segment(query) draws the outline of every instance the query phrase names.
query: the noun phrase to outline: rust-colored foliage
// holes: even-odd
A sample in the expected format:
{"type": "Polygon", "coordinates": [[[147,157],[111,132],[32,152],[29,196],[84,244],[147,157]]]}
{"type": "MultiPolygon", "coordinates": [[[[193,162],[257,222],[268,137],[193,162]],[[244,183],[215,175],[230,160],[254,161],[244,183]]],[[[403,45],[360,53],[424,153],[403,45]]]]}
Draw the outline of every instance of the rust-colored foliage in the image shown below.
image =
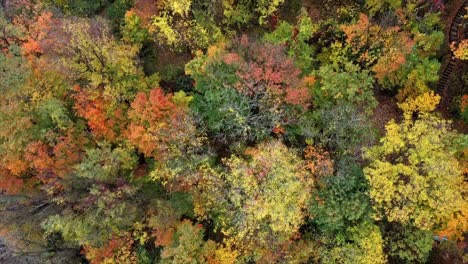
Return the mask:
{"type": "Polygon", "coordinates": [[[449,220],[446,224],[443,229],[437,232],[436,234],[441,237],[446,237],[450,239],[461,240],[459,241],[464,241],[464,235],[468,230],[468,208],[466,204],[461,210],[461,211],[454,214],[453,215],[452,219],[449,220]]]}
{"type": "Polygon", "coordinates": [[[43,50],[39,43],[45,38],[50,27],[52,22],[52,13],[48,12],[44,12],[38,16],[29,28],[29,36],[26,41],[22,46],[23,50],[23,55],[27,57],[35,55],[39,55],[43,53],[43,50]]]}
{"type": "Polygon", "coordinates": [[[141,92],[136,95],[135,99],[132,103],[129,112],[129,117],[131,121],[126,132],[126,136],[132,144],[136,145],[146,156],[150,156],[160,160],[168,158],[166,154],[169,150],[169,145],[177,142],[183,132],[184,121],[186,117],[184,109],[173,103],[171,94],[165,95],[161,88],[150,90],[149,96],[145,93],[141,92]]]}
{"type": "Polygon", "coordinates": [[[249,41],[247,37],[243,36],[240,41],[240,47],[238,51],[234,53],[229,53],[224,56],[224,62],[231,65],[234,64],[239,66],[237,74],[241,81],[237,84],[237,88],[240,92],[249,96],[265,93],[270,99],[268,100],[270,105],[275,107],[282,103],[301,106],[307,108],[310,102],[311,97],[307,88],[304,84],[299,76],[301,72],[294,64],[292,60],[286,56],[284,47],[270,44],[261,44],[249,41]]]}
{"type": "Polygon", "coordinates": [[[80,253],[84,254],[91,264],[110,263],[137,263],[137,259],[135,254],[132,250],[132,248],[134,241],[129,233],[118,235],[114,235],[106,244],[101,247],[84,246],[82,252],[80,253]]]}
{"type": "Polygon", "coordinates": [[[468,94],[466,94],[462,96],[461,99],[460,108],[461,112],[463,112],[467,109],[468,105],[468,94]]]}
{"type": "MultiPolygon", "coordinates": [[[[73,170],[73,166],[81,161],[84,153],[83,146],[86,142],[86,138],[81,135],[76,136],[71,130],[65,135],[58,136],[54,144],[50,145],[40,141],[31,142],[26,149],[25,159],[29,162],[31,168],[36,170],[35,177],[40,180],[43,184],[50,185],[59,189],[61,189],[60,179],[73,170]]],[[[54,135],[50,135],[52,138],[54,135]]]]}
{"type": "Polygon", "coordinates": [[[346,42],[352,46],[355,51],[369,44],[370,33],[375,31],[377,28],[374,26],[370,27],[369,19],[366,15],[361,13],[358,20],[355,24],[345,25],[341,25],[340,28],[346,35],[346,42]]]}
{"type": "Polygon", "coordinates": [[[353,24],[345,25],[341,25],[340,28],[347,36],[346,41],[352,48],[354,53],[360,53],[360,59],[374,65],[372,69],[375,73],[378,80],[382,82],[384,78],[398,70],[406,61],[406,56],[411,52],[414,42],[407,33],[403,31],[398,26],[385,28],[371,24],[367,15],[361,13],[357,22],[353,24]],[[380,56],[372,56],[368,54],[370,50],[382,51],[380,56]]]}
{"type": "Polygon", "coordinates": [[[11,174],[9,170],[2,168],[0,168],[0,192],[1,194],[3,190],[7,194],[13,195],[19,193],[23,187],[24,182],[23,181],[23,180],[11,174]]]}
{"type": "Polygon", "coordinates": [[[326,151],[318,149],[310,145],[304,149],[304,156],[306,160],[305,167],[317,178],[321,178],[321,177],[333,175],[333,161],[330,157],[330,154],[326,151]]]}
{"type": "Polygon", "coordinates": [[[125,124],[125,120],[122,109],[113,109],[112,104],[107,100],[106,100],[102,94],[95,92],[88,92],[76,85],[75,90],[76,94],[74,96],[76,113],[87,120],[88,125],[95,136],[99,138],[105,139],[113,142],[118,136],[117,132],[122,130],[125,124]]]}
{"type": "Polygon", "coordinates": [[[157,0],[136,0],[135,3],[134,8],[131,10],[134,11],[136,15],[140,17],[143,23],[143,25],[148,25],[154,15],[156,15],[158,11],[158,7],[157,0]]]}
{"type": "Polygon", "coordinates": [[[159,228],[157,228],[153,230],[152,234],[155,238],[155,245],[158,246],[167,246],[171,244],[173,240],[174,231],[175,231],[173,227],[165,229],[159,228]]]}
{"type": "Polygon", "coordinates": [[[166,246],[170,245],[173,241],[175,232],[179,223],[180,217],[173,209],[172,207],[164,203],[160,203],[156,208],[151,208],[148,212],[148,226],[152,229],[151,236],[155,239],[154,242],[156,246],[166,246]]]}
{"type": "Polygon", "coordinates": [[[410,38],[408,34],[404,32],[400,32],[400,28],[396,27],[391,27],[393,28],[386,29],[384,36],[384,51],[383,56],[379,58],[377,62],[372,69],[375,73],[376,78],[381,81],[387,76],[397,71],[406,61],[406,57],[411,51],[415,42],[410,38]]]}

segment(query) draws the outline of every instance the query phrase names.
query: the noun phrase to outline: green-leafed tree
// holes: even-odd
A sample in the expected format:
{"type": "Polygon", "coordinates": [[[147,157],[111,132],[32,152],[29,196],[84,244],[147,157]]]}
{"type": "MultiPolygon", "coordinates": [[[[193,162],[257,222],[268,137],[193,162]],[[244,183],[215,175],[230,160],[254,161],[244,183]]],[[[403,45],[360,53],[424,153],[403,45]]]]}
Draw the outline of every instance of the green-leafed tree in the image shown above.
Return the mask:
{"type": "Polygon", "coordinates": [[[320,263],[327,264],[345,264],[349,263],[376,264],[382,264],[387,263],[387,258],[384,252],[384,242],[379,227],[374,224],[367,222],[365,222],[356,226],[349,227],[344,235],[340,236],[335,239],[324,239],[324,243],[331,243],[321,248],[320,257],[320,263]]]}
{"type": "Polygon", "coordinates": [[[357,225],[371,218],[371,208],[369,198],[365,193],[368,187],[362,171],[358,164],[343,159],[338,165],[338,169],[336,175],[330,175],[319,180],[317,184],[317,191],[314,192],[311,201],[310,212],[313,222],[318,226],[320,231],[326,234],[343,234],[349,227],[357,225]]]}

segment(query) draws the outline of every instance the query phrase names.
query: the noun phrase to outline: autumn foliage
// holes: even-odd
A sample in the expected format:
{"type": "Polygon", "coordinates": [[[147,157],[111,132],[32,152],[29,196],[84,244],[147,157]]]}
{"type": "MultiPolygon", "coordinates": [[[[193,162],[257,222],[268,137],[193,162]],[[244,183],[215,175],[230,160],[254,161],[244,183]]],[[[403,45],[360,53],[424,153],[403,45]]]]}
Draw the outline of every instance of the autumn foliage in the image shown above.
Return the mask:
{"type": "Polygon", "coordinates": [[[463,10],[450,10],[458,2],[385,0],[345,1],[226,0],[212,1],[190,0],[0,0],[0,262],[4,263],[181,264],[270,264],[274,263],[363,264],[438,263],[462,263],[466,259],[467,207],[468,138],[465,132],[468,113],[467,79],[464,75],[467,41],[460,38],[464,29],[459,16],[463,10]],[[452,22],[448,14],[458,14],[452,22]]]}

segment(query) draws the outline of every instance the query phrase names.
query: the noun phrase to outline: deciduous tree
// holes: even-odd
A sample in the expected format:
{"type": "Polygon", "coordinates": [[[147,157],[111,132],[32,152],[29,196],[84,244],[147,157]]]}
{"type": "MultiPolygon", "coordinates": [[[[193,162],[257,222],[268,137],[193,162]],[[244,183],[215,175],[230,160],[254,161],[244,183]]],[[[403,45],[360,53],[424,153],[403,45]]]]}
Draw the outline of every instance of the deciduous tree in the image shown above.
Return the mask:
{"type": "Polygon", "coordinates": [[[377,218],[416,227],[422,230],[432,230],[438,227],[449,219],[453,213],[460,210],[463,203],[462,191],[463,179],[458,162],[454,156],[454,152],[451,146],[451,141],[458,136],[451,130],[448,122],[428,113],[419,113],[419,118],[413,120],[410,113],[400,125],[392,120],[386,126],[386,135],[380,140],[380,144],[367,150],[365,155],[370,163],[364,170],[365,175],[371,187],[369,192],[377,218]]]}

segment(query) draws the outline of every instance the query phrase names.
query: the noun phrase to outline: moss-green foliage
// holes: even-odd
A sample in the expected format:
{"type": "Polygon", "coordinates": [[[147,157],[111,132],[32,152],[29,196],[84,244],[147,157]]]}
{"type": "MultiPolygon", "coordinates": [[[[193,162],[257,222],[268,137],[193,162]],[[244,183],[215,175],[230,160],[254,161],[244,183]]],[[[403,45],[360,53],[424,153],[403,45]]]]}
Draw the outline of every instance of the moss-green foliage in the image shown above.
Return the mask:
{"type": "Polygon", "coordinates": [[[401,6],[402,4],[402,0],[366,0],[366,6],[369,10],[369,11],[372,15],[376,13],[382,9],[383,8],[397,8],[401,6]]]}
{"type": "Polygon", "coordinates": [[[314,72],[317,77],[317,82],[314,88],[314,104],[318,107],[323,107],[331,105],[337,105],[345,103],[351,103],[363,106],[369,111],[371,111],[375,107],[377,103],[374,97],[372,88],[374,81],[367,71],[362,69],[357,65],[350,62],[345,62],[342,67],[335,65],[325,65],[320,67],[318,71],[314,72]]]}
{"type": "Polygon", "coordinates": [[[63,102],[55,98],[50,98],[52,99],[45,100],[39,105],[35,112],[35,121],[40,128],[45,130],[50,129],[57,128],[65,130],[68,128],[73,126],[72,120],[70,118],[71,115],[63,102]]]}
{"type": "Polygon", "coordinates": [[[72,15],[83,16],[91,16],[96,14],[103,10],[105,6],[109,4],[109,0],[51,0],[52,2],[68,14],[72,15]]]}
{"type": "Polygon", "coordinates": [[[202,71],[196,68],[201,64],[206,57],[202,56],[192,61],[187,66],[187,70],[196,81],[196,88],[202,94],[196,94],[192,103],[192,107],[196,115],[201,117],[204,126],[208,129],[208,133],[214,138],[223,143],[244,143],[248,141],[256,142],[266,137],[270,132],[273,127],[274,122],[273,117],[260,113],[256,113],[259,106],[257,98],[250,98],[239,93],[234,87],[238,80],[236,73],[236,68],[223,62],[212,62],[204,66],[202,71]]]}
{"type": "Polygon", "coordinates": [[[125,16],[123,26],[122,24],[121,31],[123,40],[124,40],[131,43],[142,43],[148,39],[149,37],[149,33],[147,29],[142,26],[142,22],[140,18],[132,12],[128,12],[125,16]]]}
{"type": "Polygon", "coordinates": [[[309,112],[302,116],[298,124],[299,135],[301,135],[308,141],[337,154],[339,156],[347,154],[355,154],[360,151],[361,147],[371,144],[375,138],[375,131],[368,119],[368,116],[361,111],[355,106],[348,104],[341,104],[337,106],[330,106],[313,112],[309,112]]]}
{"type": "Polygon", "coordinates": [[[397,263],[426,263],[433,244],[433,234],[428,231],[420,230],[407,226],[397,226],[384,233],[385,239],[385,246],[390,259],[397,263]]]}
{"type": "Polygon", "coordinates": [[[349,226],[353,226],[370,219],[371,208],[369,199],[365,193],[368,187],[361,169],[358,164],[343,159],[339,164],[336,175],[331,175],[320,180],[318,184],[318,190],[313,193],[314,198],[311,201],[310,212],[313,222],[318,225],[321,232],[328,234],[343,234],[349,226]]]}
{"type": "Polygon", "coordinates": [[[124,23],[124,18],[126,13],[133,5],[135,1],[133,0],[116,0],[107,8],[106,13],[107,18],[111,21],[112,24],[115,29],[118,29],[120,25],[124,23]]]}
{"type": "Polygon", "coordinates": [[[372,264],[382,264],[387,263],[387,258],[384,252],[384,242],[378,226],[369,222],[365,222],[359,225],[350,227],[346,230],[346,234],[337,238],[336,240],[326,241],[331,243],[329,248],[321,248],[321,259],[320,263],[341,264],[353,263],[372,264]]]}
{"type": "Polygon", "coordinates": [[[309,73],[316,62],[314,57],[316,48],[308,43],[312,37],[314,33],[316,33],[318,29],[318,25],[312,23],[312,21],[303,8],[298,20],[298,24],[294,26],[284,21],[282,21],[274,31],[263,36],[264,40],[275,44],[285,44],[288,48],[288,55],[293,58],[295,63],[303,72],[305,74],[309,73]]]}

